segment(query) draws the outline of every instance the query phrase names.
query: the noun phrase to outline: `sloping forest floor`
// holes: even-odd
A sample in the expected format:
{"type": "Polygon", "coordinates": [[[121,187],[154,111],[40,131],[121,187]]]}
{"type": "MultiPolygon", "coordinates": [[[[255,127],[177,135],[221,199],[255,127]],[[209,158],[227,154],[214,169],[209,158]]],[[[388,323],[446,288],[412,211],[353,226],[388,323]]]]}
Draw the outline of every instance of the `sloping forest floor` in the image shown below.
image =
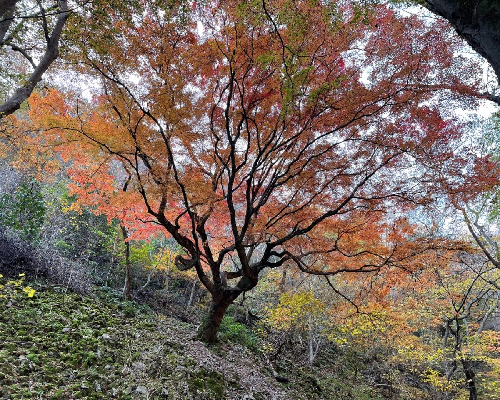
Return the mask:
{"type": "Polygon", "coordinates": [[[375,358],[367,359],[335,349],[326,349],[312,367],[288,354],[273,362],[273,366],[261,348],[258,336],[250,330],[243,331],[226,322],[221,328],[219,344],[208,347],[195,339],[196,324],[183,321],[154,312],[146,305],[123,300],[118,292],[103,288],[95,289],[93,295],[81,295],[61,286],[39,282],[24,282],[22,278],[15,278],[8,283],[4,276],[0,281],[0,361],[0,399],[277,399],[410,399],[426,398],[421,390],[411,385],[413,377],[407,373],[391,379],[398,384],[398,388],[384,378],[380,368],[381,362],[375,358]]]}

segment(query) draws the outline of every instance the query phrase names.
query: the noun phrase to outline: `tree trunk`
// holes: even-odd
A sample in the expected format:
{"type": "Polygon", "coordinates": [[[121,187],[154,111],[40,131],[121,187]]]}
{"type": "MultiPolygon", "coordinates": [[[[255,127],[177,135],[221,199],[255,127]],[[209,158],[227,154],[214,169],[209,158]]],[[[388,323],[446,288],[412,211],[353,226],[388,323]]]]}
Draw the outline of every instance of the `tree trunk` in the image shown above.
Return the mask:
{"type": "Polygon", "coordinates": [[[213,299],[208,313],[203,320],[197,331],[197,338],[202,341],[209,344],[213,344],[217,342],[217,335],[220,325],[225,314],[229,306],[231,305],[235,298],[225,297],[221,300],[217,301],[213,299]]]}
{"type": "Polygon", "coordinates": [[[283,270],[282,273],[282,277],[279,286],[279,291],[280,293],[284,293],[285,292],[286,278],[286,270],[283,270]]]}
{"type": "Polygon", "coordinates": [[[309,364],[312,365],[314,361],[315,355],[314,349],[313,334],[312,320],[310,316],[309,316],[308,320],[309,336],[309,364]]]}
{"type": "Polygon", "coordinates": [[[189,308],[193,304],[194,296],[196,288],[196,280],[194,280],[192,285],[188,302],[186,307],[189,308]]]}
{"type": "Polygon", "coordinates": [[[463,359],[461,361],[464,371],[469,392],[469,400],[476,400],[478,399],[477,394],[477,390],[475,382],[475,374],[473,370],[473,365],[472,361],[463,359]]]}
{"type": "Polygon", "coordinates": [[[128,240],[128,233],[125,227],[122,224],[121,229],[123,236],[125,247],[125,279],[123,291],[124,297],[129,300],[133,299],[132,298],[131,293],[131,282],[130,271],[131,267],[130,262],[130,244],[128,240]]]}

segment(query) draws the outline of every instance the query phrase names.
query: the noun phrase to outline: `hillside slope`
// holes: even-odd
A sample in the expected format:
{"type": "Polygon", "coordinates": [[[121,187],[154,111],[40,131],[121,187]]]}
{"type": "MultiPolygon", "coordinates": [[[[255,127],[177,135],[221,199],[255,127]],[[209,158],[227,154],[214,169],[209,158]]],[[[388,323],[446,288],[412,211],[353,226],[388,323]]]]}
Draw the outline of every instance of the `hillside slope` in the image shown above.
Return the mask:
{"type": "Polygon", "coordinates": [[[3,277],[0,302],[0,399],[261,399],[386,399],[374,384],[371,388],[361,373],[347,379],[347,369],[334,364],[341,361],[332,359],[322,366],[302,367],[290,360],[291,369],[285,372],[289,383],[280,383],[275,378],[275,372],[257,344],[252,350],[238,343],[225,341],[211,348],[194,339],[196,326],[157,314],[141,304],[123,301],[109,291],[97,290],[94,296],[86,297],[57,286],[45,284],[33,284],[27,289],[22,279],[7,284],[3,277]]]}

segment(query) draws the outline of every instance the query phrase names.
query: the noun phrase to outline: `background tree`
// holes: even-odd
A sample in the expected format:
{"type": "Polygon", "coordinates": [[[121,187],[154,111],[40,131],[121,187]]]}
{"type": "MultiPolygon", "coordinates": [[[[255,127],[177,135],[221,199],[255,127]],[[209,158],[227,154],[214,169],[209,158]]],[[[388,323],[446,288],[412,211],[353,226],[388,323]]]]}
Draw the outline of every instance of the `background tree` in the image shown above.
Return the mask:
{"type": "Polygon", "coordinates": [[[315,297],[312,291],[303,291],[305,292],[285,293],[282,295],[276,308],[270,310],[268,321],[275,329],[282,331],[297,331],[300,336],[304,335],[307,346],[307,356],[309,364],[313,363],[317,356],[324,338],[323,336],[327,336],[326,330],[324,325],[329,325],[326,316],[325,304],[315,297]]]}
{"type": "MultiPolygon", "coordinates": [[[[500,254],[497,241],[499,236],[498,225],[500,215],[498,186],[496,186],[475,201],[464,204],[456,204],[456,209],[462,216],[469,232],[474,240],[490,263],[500,270],[500,262],[499,258],[500,254]]],[[[477,134],[479,136],[477,140],[481,142],[483,147],[483,152],[490,152],[492,159],[498,162],[500,158],[499,146],[500,142],[500,134],[498,114],[494,114],[484,123],[480,125],[477,134]]]]}
{"type": "Polygon", "coordinates": [[[404,315],[411,328],[398,345],[402,357],[410,357],[415,361],[426,380],[441,392],[466,391],[469,400],[481,398],[481,393],[490,393],[491,385],[496,386],[496,380],[490,378],[498,369],[493,346],[496,333],[490,330],[492,321],[497,311],[499,298],[498,283],[499,273],[480,252],[470,247],[469,251],[461,251],[453,250],[436,252],[434,257],[427,257],[427,267],[414,277],[412,285],[402,286],[396,311],[404,315]]]}

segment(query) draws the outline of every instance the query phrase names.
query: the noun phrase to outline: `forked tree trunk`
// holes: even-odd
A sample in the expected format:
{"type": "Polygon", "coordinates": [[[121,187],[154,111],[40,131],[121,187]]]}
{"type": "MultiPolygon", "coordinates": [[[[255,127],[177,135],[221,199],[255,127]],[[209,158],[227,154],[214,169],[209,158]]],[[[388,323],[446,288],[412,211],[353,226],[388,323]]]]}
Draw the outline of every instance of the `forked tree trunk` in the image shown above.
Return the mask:
{"type": "Polygon", "coordinates": [[[241,294],[254,288],[258,282],[258,278],[252,279],[246,276],[241,277],[237,285],[230,287],[227,286],[227,275],[221,274],[221,281],[211,287],[211,292],[212,300],[209,311],[203,320],[197,331],[197,338],[202,341],[209,344],[213,344],[217,342],[217,334],[224,316],[228,308],[241,294]]]}

